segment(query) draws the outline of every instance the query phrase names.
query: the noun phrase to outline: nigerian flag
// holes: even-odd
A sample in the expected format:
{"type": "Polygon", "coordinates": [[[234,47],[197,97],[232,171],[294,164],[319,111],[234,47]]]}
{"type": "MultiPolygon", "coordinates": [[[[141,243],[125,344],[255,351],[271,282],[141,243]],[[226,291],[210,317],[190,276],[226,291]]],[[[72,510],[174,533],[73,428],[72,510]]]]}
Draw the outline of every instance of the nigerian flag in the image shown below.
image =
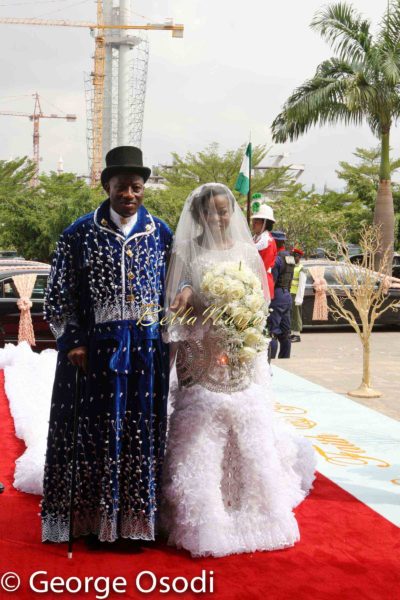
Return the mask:
{"type": "Polygon", "coordinates": [[[252,147],[250,142],[246,149],[241,166],[239,175],[235,184],[235,190],[239,192],[242,195],[248,195],[250,188],[250,175],[251,165],[252,147]]]}

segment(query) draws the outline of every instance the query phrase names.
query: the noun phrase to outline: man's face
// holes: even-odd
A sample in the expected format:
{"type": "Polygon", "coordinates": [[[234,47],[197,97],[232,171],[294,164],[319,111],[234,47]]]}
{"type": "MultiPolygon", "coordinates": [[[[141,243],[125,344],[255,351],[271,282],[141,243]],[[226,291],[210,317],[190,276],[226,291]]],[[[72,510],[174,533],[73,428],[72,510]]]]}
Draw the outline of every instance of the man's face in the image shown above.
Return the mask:
{"type": "Polygon", "coordinates": [[[263,219],[256,218],[252,219],[252,228],[255,235],[259,235],[264,229],[265,223],[264,219],[263,219]]]}
{"type": "Polygon", "coordinates": [[[300,262],[301,256],[299,254],[295,253],[294,256],[295,263],[298,264],[300,262]]]}
{"type": "Polygon", "coordinates": [[[135,214],[143,201],[144,193],[144,180],[140,175],[134,174],[119,174],[114,176],[113,176],[105,186],[105,188],[109,195],[111,207],[119,214],[123,217],[129,217],[135,214]]]}

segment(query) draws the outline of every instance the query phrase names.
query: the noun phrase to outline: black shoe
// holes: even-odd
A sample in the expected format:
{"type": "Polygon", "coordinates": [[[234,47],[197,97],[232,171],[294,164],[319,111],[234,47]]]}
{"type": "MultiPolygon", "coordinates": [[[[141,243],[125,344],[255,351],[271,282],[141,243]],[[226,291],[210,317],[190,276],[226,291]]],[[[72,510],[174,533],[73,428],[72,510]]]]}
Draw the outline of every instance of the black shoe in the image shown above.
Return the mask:
{"type": "Polygon", "coordinates": [[[108,543],[102,542],[100,541],[97,535],[93,534],[90,534],[84,537],[85,544],[88,549],[93,551],[100,550],[106,547],[108,543]]]}
{"type": "Polygon", "coordinates": [[[121,553],[128,553],[137,554],[143,552],[142,545],[142,540],[125,538],[118,538],[112,545],[114,550],[121,553]]]}
{"type": "Polygon", "coordinates": [[[134,540],[122,538],[119,538],[113,542],[100,541],[97,535],[93,534],[88,534],[90,535],[85,536],[85,543],[87,547],[90,551],[99,551],[103,550],[122,553],[138,553],[142,552],[141,545],[141,540],[134,540]]]}
{"type": "Polygon", "coordinates": [[[296,335],[291,335],[291,339],[290,337],[292,343],[301,342],[301,340],[300,336],[296,335]]]}
{"type": "Polygon", "coordinates": [[[5,488],[5,487],[1,482],[0,484],[0,494],[4,492],[5,488]]]}

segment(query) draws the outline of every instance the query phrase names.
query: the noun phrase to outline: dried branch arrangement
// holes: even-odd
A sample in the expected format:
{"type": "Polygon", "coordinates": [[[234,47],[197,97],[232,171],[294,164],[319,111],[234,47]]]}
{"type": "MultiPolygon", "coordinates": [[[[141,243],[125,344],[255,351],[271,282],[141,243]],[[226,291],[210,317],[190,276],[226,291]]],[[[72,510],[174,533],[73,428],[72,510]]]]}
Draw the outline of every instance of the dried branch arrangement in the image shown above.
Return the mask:
{"type": "Polygon", "coordinates": [[[341,259],[340,268],[334,270],[337,283],[337,287],[330,287],[329,292],[333,302],[329,309],[334,319],[344,318],[349,323],[359,336],[363,349],[363,370],[362,381],[358,389],[347,393],[351,396],[358,397],[381,397],[382,393],[372,388],[370,367],[371,357],[370,341],[372,330],[377,319],[388,310],[398,310],[400,306],[400,300],[391,300],[388,296],[389,289],[395,287],[400,289],[400,280],[393,278],[387,274],[390,263],[390,251],[381,254],[382,240],[382,235],[380,227],[374,226],[365,226],[362,231],[359,242],[362,254],[362,260],[357,265],[351,262],[348,246],[342,235],[332,235],[333,240],[337,246],[339,255],[341,259]],[[375,271],[374,267],[378,254],[380,259],[380,272],[375,271]]]}

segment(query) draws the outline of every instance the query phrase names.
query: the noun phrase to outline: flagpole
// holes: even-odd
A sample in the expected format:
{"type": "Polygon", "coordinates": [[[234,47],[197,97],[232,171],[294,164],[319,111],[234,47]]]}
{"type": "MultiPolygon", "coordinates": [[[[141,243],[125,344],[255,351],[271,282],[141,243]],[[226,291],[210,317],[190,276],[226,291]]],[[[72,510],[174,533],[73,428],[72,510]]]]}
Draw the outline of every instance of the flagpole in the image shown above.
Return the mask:
{"type": "Polygon", "coordinates": [[[251,184],[252,158],[252,149],[251,140],[249,143],[249,151],[250,149],[249,156],[249,189],[247,197],[247,221],[249,226],[250,226],[251,206],[251,198],[252,194],[251,189],[251,184]]]}

